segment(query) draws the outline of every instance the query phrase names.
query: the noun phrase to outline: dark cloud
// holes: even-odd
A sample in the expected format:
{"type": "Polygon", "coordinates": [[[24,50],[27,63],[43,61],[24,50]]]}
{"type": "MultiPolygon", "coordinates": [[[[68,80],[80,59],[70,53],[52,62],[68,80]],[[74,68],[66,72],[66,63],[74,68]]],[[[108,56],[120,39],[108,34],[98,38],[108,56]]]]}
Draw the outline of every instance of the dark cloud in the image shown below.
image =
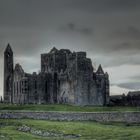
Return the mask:
{"type": "MultiPolygon", "coordinates": [[[[138,0],[87,0],[23,0],[11,0],[13,1],[7,0],[1,0],[0,3],[0,25],[7,26],[13,26],[18,27],[16,26],[23,27],[36,27],[41,28],[45,25],[55,24],[56,23],[54,19],[54,18],[57,19],[57,22],[63,18],[71,18],[77,15],[80,17],[80,16],[84,16],[85,13],[93,14],[93,15],[97,13],[101,13],[104,15],[114,11],[117,12],[124,11],[128,12],[128,10],[136,11],[139,10],[140,5],[140,1],[138,0]],[[67,15],[66,17],[63,15],[67,15]]],[[[92,20],[94,19],[89,19],[92,20]]]]}
{"type": "Polygon", "coordinates": [[[100,13],[105,12],[103,13],[110,12],[122,11],[129,10],[133,10],[139,8],[140,4],[140,1],[138,0],[132,0],[134,1],[130,0],[104,0],[106,1],[102,0],[71,0],[69,1],[65,1],[65,6],[67,6],[71,8],[80,10],[94,12],[98,12],[100,13]]]}
{"type": "MultiPolygon", "coordinates": [[[[130,64],[139,64],[140,46],[140,29],[139,27],[131,26],[126,26],[122,28],[120,27],[117,28],[121,28],[114,31],[110,30],[111,34],[111,36],[109,32],[105,34],[103,34],[104,38],[104,39],[100,41],[97,49],[98,49],[99,53],[106,57],[106,56],[112,58],[112,60],[116,59],[116,61],[117,61],[121,64],[129,63],[130,64]],[[120,59],[117,59],[118,58],[120,59]]],[[[117,65],[117,63],[114,63],[114,65],[117,65]]],[[[96,37],[96,32],[95,35],[96,37]]],[[[94,49],[97,47],[93,48],[94,49]]]]}
{"type": "Polygon", "coordinates": [[[124,29],[118,30],[117,30],[113,32],[113,37],[116,38],[130,39],[136,39],[137,40],[138,39],[139,41],[140,37],[140,29],[134,26],[130,26],[124,29]]]}
{"type": "Polygon", "coordinates": [[[119,87],[126,88],[126,89],[135,90],[140,89],[140,82],[130,82],[128,83],[124,83],[118,84],[119,87]]]}
{"type": "Polygon", "coordinates": [[[139,39],[136,43],[136,41],[128,40],[128,41],[120,43],[116,43],[113,47],[112,45],[112,48],[109,48],[113,55],[115,54],[116,55],[122,57],[126,57],[127,58],[131,56],[134,56],[140,54],[140,43],[139,39]]]}
{"type": "Polygon", "coordinates": [[[71,22],[67,24],[65,24],[67,25],[59,28],[62,32],[63,31],[70,32],[68,31],[72,32],[86,35],[93,35],[93,29],[88,27],[80,27],[80,25],[77,25],[71,22]]]}
{"type": "MultiPolygon", "coordinates": [[[[11,29],[13,30],[9,29],[10,30],[5,29],[1,35],[0,33],[0,40],[4,43],[1,43],[1,47],[2,51],[0,53],[1,54],[4,50],[7,44],[10,43],[15,55],[18,56],[23,57],[21,56],[25,56],[27,57],[31,55],[31,54],[34,55],[38,54],[40,52],[41,48],[44,45],[48,45],[43,43],[45,43],[44,39],[45,40],[48,40],[45,38],[45,34],[42,32],[34,30],[28,30],[24,29],[26,30],[20,29],[11,29]],[[1,37],[2,35],[3,37],[3,38],[1,37]],[[14,36],[13,34],[14,32],[14,36]]],[[[0,55],[0,57],[2,57],[2,55],[0,55]]]]}
{"type": "Polygon", "coordinates": [[[114,57],[104,56],[103,55],[99,57],[95,57],[93,60],[98,64],[98,63],[102,63],[104,67],[115,67],[113,68],[124,65],[129,65],[133,66],[136,65],[140,65],[139,56],[128,56],[130,55],[126,56],[128,55],[124,56],[120,56],[116,57],[112,58],[114,57]]]}

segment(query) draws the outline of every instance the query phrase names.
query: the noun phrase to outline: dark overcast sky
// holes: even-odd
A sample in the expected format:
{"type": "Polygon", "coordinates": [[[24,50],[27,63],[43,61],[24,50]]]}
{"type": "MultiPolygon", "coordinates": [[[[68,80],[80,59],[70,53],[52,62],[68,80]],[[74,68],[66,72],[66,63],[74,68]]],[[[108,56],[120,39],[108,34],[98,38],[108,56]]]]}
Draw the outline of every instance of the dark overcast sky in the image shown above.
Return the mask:
{"type": "Polygon", "coordinates": [[[110,76],[111,88],[111,94],[120,94],[129,90],[140,90],[140,0],[0,0],[0,65],[2,66],[0,69],[0,96],[3,92],[3,53],[7,43],[10,43],[14,52],[15,63],[20,62],[24,70],[28,72],[39,71],[40,67],[40,53],[48,52],[55,45],[58,49],[67,48],[73,51],[86,51],[88,56],[92,59],[93,64],[96,68],[101,63],[110,76]]]}

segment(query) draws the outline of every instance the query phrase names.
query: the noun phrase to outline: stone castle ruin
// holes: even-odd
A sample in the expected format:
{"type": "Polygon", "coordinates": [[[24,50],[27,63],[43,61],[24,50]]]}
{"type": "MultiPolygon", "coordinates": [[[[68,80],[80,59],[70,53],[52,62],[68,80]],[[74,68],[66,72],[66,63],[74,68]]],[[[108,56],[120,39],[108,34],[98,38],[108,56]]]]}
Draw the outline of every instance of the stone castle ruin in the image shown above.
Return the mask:
{"type": "Polygon", "coordinates": [[[25,104],[35,103],[36,104],[59,103],[66,103],[80,105],[104,105],[108,104],[109,100],[109,78],[107,72],[105,74],[100,64],[97,71],[94,71],[92,64],[91,59],[86,57],[86,52],[72,52],[67,49],[63,49],[57,50],[55,47],[48,53],[41,54],[41,72],[37,74],[37,73],[30,74],[25,72],[20,64],[16,64],[14,68],[13,52],[10,45],[8,44],[5,50],[4,55],[4,102],[8,103],[25,104]]]}

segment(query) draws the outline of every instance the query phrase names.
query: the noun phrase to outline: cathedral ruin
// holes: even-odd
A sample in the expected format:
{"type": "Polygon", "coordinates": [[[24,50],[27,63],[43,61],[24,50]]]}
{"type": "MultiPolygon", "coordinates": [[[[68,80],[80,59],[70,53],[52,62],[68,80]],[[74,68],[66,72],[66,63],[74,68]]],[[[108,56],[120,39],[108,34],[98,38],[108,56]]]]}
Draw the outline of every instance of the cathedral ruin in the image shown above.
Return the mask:
{"type": "Polygon", "coordinates": [[[25,72],[20,64],[14,64],[13,56],[13,52],[10,45],[8,44],[5,50],[4,55],[4,103],[29,104],[36,104],[59,103],[64,103],[80,105],[104,105],[108,104],[109,100],[109,78],[108,73],[104,73],[104,72],[100,64],[96,72],[92,65],[91,59],[86,57],[86,52],[72,52],[67,49],[61,49],[59,50],[55,48],[51,49],[49,53],[41,54],[41,71],[38,73],[34,72],[31,74],[25,72]]]}

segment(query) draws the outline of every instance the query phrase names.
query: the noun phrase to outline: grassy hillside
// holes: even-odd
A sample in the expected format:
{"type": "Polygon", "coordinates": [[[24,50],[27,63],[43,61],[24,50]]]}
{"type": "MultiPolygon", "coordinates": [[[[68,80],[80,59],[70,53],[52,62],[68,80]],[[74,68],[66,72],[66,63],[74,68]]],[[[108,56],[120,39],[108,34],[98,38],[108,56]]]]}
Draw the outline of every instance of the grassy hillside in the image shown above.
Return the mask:
{"type": "Polygon", "coordinates": [[[27,111],[68,111],[85,112],[99,112],[118,111],[122,112],[127,111],[140,111],[140,107],[110,107],[94,106],[81,106],[65,105],[55,104],[39,105],[16,105],[4,104],[0,104],[0,111],[7,110],[18,111],[16,110],[27,111]]]}
{"type": "Polygon", "coordinates": [[[113,123],[105,124],[89,121],[80,121],[82,122],[76,121],[72,122],[60,121],[54,121],[34,120],[27,119],[21,120],[16,120],[12,119],[8,120],[5,119],[5,120],[0,119],[0,139],[3,140],[45,140],[65,140],[63,139],[72,140],[119,140],[140,140],[140,124],[134,125],[129,124],[113,123]],[[29,133],[26,133],[18,131],[17,128],[20,125],[25,125],[25,124],[34,128],[37,129],[53,132],[58,132],[66,134],[79,134],[82,136],[78,138],[68,138],[56,137],[58,138],[51,137],[45,138],[40,136],[36,136],[29,133]]]}

